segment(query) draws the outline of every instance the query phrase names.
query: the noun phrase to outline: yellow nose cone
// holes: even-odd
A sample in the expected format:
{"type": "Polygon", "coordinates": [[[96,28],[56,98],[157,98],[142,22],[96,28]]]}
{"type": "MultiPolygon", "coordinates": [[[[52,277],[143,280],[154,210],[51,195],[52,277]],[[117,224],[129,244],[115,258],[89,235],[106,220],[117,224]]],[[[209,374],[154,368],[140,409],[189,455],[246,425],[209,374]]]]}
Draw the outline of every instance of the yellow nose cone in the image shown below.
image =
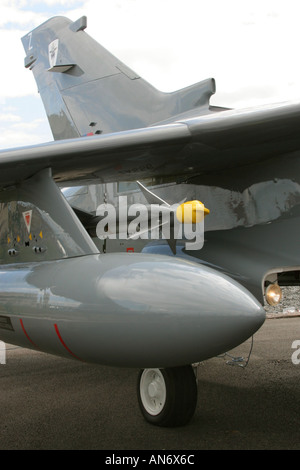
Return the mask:
{"type": "Polygon", "coordinates": [[[197,200],[192,200],[194,201],[189,201],[182,204],[177,208],[176,213],[177,220],[181,223],[185,223],[194,224],[203,221],[204,217],[210,213],[209,209],[205,208],[204,204],[197,200]]]}

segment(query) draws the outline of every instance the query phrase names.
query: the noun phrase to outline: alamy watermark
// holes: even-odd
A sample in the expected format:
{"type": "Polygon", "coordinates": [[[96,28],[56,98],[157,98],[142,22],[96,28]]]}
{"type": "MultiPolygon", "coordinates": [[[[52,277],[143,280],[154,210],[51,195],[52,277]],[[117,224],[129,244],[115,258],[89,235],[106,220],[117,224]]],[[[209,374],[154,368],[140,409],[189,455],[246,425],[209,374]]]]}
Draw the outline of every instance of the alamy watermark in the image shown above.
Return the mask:
{"type": "Polygon", "coordinates": [[[300,340],[294,340],[292,344],[292,349],[296,349],[295,350],[291,356],[292,362],[294,365],[299,365],[300,363],[300,340]]]}
{"type": "Polygon", "coordinates": [[[6,364],[6,346],[4,342],[2,341],[0,341],[0,363],[1,365],[6,364]]]}
{"type": "Polygon", "coordinates": [[[204,243],[204,205],[198,201],[193,201],[182,204],[167,205],[153,204],[145,205],[139,203],[128,205],[127,200],[127,196],[120,196],[117,209],[113,204],[102,204],[98,206],[96,214],[100,219],[97,225],[96,230],[97,237],[102,240],[108,239],[133,240],[141,239],[150,240],[166,239],[185,240],[185,248],[188,250],[198,250],[202,248],[204,243]]]}

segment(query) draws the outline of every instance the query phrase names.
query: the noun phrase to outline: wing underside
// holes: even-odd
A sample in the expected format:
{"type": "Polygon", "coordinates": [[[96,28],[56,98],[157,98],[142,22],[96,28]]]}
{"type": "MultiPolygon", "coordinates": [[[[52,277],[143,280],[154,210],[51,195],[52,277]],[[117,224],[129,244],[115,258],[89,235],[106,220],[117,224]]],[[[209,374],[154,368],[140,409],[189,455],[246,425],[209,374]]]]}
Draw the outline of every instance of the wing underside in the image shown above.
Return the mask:
{"type": "Polygon", "coordinates": [[[300,137],[298,129],[300,117],[300,103],[294,103],[273,107],[241,111],[226,111],[214,115],[204,116],[170,124],[103,135],[68,140],[4,151],[0,152],[0,187],[10,186],[32,176],[45,168],[51,168],[54,180],[58,183],[65,184],[87,182],[103,182],[123,180],[136,180],[148,176],[188,175],[203,174],[203,181],[207,175],[212,175],[235,168],[256,164],[281,155],[295,154],[300,148],[300,137]]]}

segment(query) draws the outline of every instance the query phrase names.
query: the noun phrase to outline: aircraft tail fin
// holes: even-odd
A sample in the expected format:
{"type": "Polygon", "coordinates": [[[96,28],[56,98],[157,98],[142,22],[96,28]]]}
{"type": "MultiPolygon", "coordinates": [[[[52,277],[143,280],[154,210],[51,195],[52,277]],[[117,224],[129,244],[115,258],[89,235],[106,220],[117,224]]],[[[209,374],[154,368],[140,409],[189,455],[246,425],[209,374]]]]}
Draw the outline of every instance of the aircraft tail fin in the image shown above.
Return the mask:
{"type": "Polygon", "coordinates": [[[56,17],[49,20],[22,38],[23,45],[26,52],[25,66],[33,71],[46,111],[54,139],[58,140],[94,134],[99,134],[146,127],[159,122],[170,121],[174,117],[194,109],[199,114],[199,108],[203,108],[207,114],[210,96],[215,92],[215,83],[212,78],[172,93],[164,93],[157,90],[130,69],[94,40],[84,31],[87,25],[85,16],[75,22],[63,17],[56,17]]]}

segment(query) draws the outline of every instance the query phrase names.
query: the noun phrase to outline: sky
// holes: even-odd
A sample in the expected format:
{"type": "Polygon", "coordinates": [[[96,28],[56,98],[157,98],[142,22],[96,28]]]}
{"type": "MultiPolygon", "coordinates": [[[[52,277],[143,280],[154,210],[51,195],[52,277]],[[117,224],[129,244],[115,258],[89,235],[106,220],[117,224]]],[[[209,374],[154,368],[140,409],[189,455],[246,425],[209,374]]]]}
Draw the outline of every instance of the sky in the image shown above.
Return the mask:
{"type": "Polygon", "coordinates": [[[216,93],[211,100],[212,105],[234,108],[246,108],[288,101],[300,101],[299,25],[300,17],[300,0],[187,0],[44,0],[0,0],[0,20],[1,82],[0,91],[0,149],[25,146],[54,140],[51,132],[32,72],[24,67],[25,53],[20,39],[37,26],[53,16],[64,15],[74,21],[83,16],[87,16],[87,33],[159,90],[169,92],[211,77],[216,79],[216,93]]]}

